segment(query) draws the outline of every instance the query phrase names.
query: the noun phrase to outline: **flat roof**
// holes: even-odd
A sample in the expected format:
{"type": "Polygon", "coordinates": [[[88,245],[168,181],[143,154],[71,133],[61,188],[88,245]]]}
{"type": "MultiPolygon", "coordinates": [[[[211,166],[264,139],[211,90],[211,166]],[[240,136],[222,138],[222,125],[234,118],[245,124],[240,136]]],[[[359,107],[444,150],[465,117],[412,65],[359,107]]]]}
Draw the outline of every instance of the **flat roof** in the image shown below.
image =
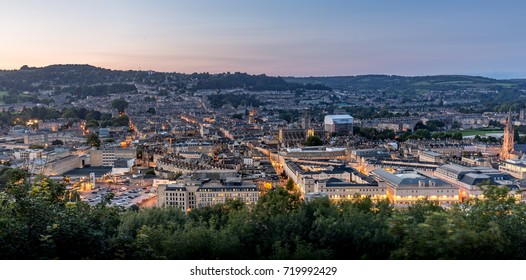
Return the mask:
{"type": "Polygon", "coordinates": [[[95,177],[100,177],[107,173],[111,173],[112,169],[111,167],[88,167],[86,168],[78,168],[64,173],[64,175],[72,177],[79,176],[86,176],[86,177],[90,175],[90,173],[95,173],[95,177]]]}
{"type": "Polygon", "coordinates": [[[327,118],[338,119],[350,118],[354,118],[348,114],[341,114],[339,115],[328,115],[324,116],[327,118]]]}

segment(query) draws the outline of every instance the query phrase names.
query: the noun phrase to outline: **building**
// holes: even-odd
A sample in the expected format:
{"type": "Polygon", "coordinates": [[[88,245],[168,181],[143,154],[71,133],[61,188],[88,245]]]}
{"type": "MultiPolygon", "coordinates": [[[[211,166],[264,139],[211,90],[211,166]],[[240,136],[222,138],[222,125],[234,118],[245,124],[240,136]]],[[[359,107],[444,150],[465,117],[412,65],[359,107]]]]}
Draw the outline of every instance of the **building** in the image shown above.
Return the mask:
{"type": "Polygon", "coordinates": [[[402,205],[413,204],[424,199],[441,204],[450,204],[459,202],[459,189],[438,178],[413,170],[402,170],[396,173],[391,173],[383,169],[377,169],[373,171],[380,187],[386,190],[386,195],[391,203],[402,205]]]}
{"type": "Polygon", "coordinates": [[[505,172],[506,173],[514,177],[515,178],[523,180],[526,179],[526,165],[524,161],[518,160],[507,160],[505,161],[500,163],[499,167],[499,171],[505,172]]]}
{"type": "Polygon", "coordinates": [[[304,112],[302,115],[301,122],[302,128],[305,129],[310,129],[311,127],[311,116],[309,112],[304,112]]]}
{"type": "Polygon", "coordinates": [[[367,160],[365,163],[360,165],[360,170],[363,170],[367,172],[371,172],[379,168],[391,169],[395,170],[404,169],[411,169],[423,172],[424,173],[432,174],[439,166],[438,164],[417,162],[410,160],[367,160]]]}
{"type": "Polygon", "coordinates": [[[178,155],[186,159],[194,159],[196,160],[201,158],[202,156],[202,154],[201,153],[185,151],[182,151],[178,153],[178,155]]]}
{"type": "Polygon", "coordinates": [[[334,166],[323,166],[312,164],[295,162],[291,161],[286,161],[284,167],[284,171],[290,179],[292,179],[304,196],[309,193],[322,192],[328,192],[331,200],[349,199],[356,194],[371,196],[377,198],[385,193],[378,189],[378,185],[376,181],[370,177],[359,172],[355,169],[344,165],[334,166]]]}
{"type": "Polygon", "coordinates": [[[253,109],[249,112],[248,123],[248,124],[252,124],[254,123],[256,112],[257,114],[257,109],[255,108],[251,108],[253,109]]]}
{"type": "Polygon", "coordinates": [[[516,189],[516,183],[510,175],[489,167],[468,167],[455,164],[446,164],[438,167],[433,175],[451,184],[459,189],[459,196],[462,201],[468,198],[483,198],[483,192],[480,185],[489,183],[495,185],[506,186],[512,189],[516,189]]]}
{"type": "Polygon", "coordinates": [[[108,148],[104,148],[97,150],[90,150],[90,160],[91,166],[97,167],[100,166],[108,167],[112,167],[115,161],[119,158],[136,159],[137,153],[136,148],[130,148],[124,149],[118,148],[114,148],[106,149],[108,148]]]}
{"type": "Polygon", "coordinates": [[[350,159],[356,162],[364,164],[367,160],[382,160],[391,159],[391,157],[390,152],[386,149],[382,149],[384,148],[379,149],[373,148],[375,149],[364,149],[352,150],[350,154],[350,159]]]}
{"type": "Polygon", "coordinates": [[[109,137],[110,135],[110,133],[109,128],[100,128],[99,131],[99,137],[104,138],[109,137]]]}
{"type": "Polygon", "coordinates": [[[119,158],[114,161],[112,169],[112,174],[119,175],[123,175],[132,171],[132,169],[135,163],[135,159],[131,158],[119,158]]]}
{"type": "Polygon", "coordinates": [[[252,157],[244,157],[242,158],[243,160],[243,164],[246,166],[254,166],[254,161],[252,157]]]}
{"type": "Polygon", "coordinates": [[[57,158],[45,163],[42,167],[43,174],[47,176],[54,176],[61,175],[65,173],[80,167],[80,158],[76,155],[68,155],[68,156],[57,158]]]}
{"type": "Polygon", "coordinates": [[[418,153],[419,157],[419,161],[422,162],[439,163],[443,162],[441,157],[443,156],[439,153],[438,153],[431,151],[424,151],[420,150],[418,153]]]}
{"type": "Polygon", "coordinates": [[[321,129],[288,129],[280,128],[278,136],[278,140],[283,147],[294,147],[303,145],[306,141],[309,136],[316,136],[324,141],[325,137],[325,131],[321,129]]]}
{"type": "Polygon", "coordinates": [[[353,128],[353,117],[349,115],[327,115],[324,119],[324,123],[325,131],[330,133],[347,134],[352,134],[353,128]]]}
{"type": "Polygon", "coordinates": [[[345,148],[332,147],[318,146],[313,147],[291,148],[287,148],[282,150],[278,152],[279,155],[285,158],[301,159],[306,160],[347,160],[347,149],[345,148]]]}
{"type": "Polygon", "coordinates": [[[49,140],[48,133],[37,133],[33,134],[27,134],[23,136],[24,140],[24,144],[35,145],[42,145],[49,144],[49,140]]]}
{"type": "Polygon", "coordinates": [[[215,180],[213,181],[208,180],[202,181],[189,181],[173,184],[158,184],[158,207],[177,207],[183,210],[187,210],[205,206],[211,206],[224,203],[229,199],[236,199],[248,204],[253,204],[257,202],[259,198],[259,191],[256,185],[244,183],[240,178],[230,178],[228,179],[219,181],[215,180]]]}
{"type": "Polygon", "coordinates": [[[229,199],[236,199],[247,204],[254,204],[258,201],[259,197],[259,191],[255,184],[248,184],[250,185],[240,183],[236,184],[230,183],[221,183],[218,182],[206,184],[201,187],[197,189],[196,196],[196,206],[199,207],[207,206],[211,206],[224,203],[229,199]]]}
{"type": "Polygon", "coordinates": [[[385,186],[379,186],[377,182],[372,179],[360,182],[350,181],[346,181],[336,178],[330,178],[315,181],[314,193],[324,193],[333,201],[343,201],[352,199],[357,196],[362,197],[369,197],[376,200],[386,199],[386,191],[385,186]]]}
{"type": "Polygon", "coordinates": [[[187,186],[183,184],[160,184],[157,189],[158,199],[158,207],[174,207],[179,208],[184,211],[196,208],[196,204],[195,193],[199,187],[195,186],[187,186]]]}
{"type": "Polygon", "coordinates": [[[499,156],[500,160],[504,161],[508,159],[512,159],[514,154],[514,131],[512,122],[511,109],[508,116],[506,120],[506,125],[504,130],[503,143],[499,156]]]}
{"type": "Polygon", "coordinates": [[[210,156],[211,158],[214,154],[214,148],[215,148],[213,144],[209,142],[205,142],[185,141],[187,142],[174,143],[168,150],[169,153],[171,153],[192,152],[210,156]]]}
{"type": "Polygon", "coordinates": [[[39,149],[16,149],[13,154],[14,154],[15,159],[27,161],[31,161],[36,159],[42,157],[42,154],[43,150],[39,149]]]}
{"type": "Polygon", "coordinates": [[[491,166],[491,162],[486,158],[474,157],[473,158],[469,157],[462,157],[461,160],[461,162],[466,164],[469,166],[485,166],[489,167],[491,166]]]}

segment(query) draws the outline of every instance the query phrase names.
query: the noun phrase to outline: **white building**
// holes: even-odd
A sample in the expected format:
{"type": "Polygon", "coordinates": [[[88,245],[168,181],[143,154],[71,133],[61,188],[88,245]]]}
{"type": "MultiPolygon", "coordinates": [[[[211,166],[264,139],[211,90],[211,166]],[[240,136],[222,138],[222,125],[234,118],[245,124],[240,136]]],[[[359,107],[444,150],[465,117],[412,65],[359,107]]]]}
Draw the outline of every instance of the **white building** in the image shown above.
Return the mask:
{"type": "Polygon", "coordinates": [[[522,180],[526,179],[526,165],[524,161],[518,160],[506,160],[499,165],[499,171],[505,172],[518,179],[522,179],[522,180]]]}
{"type": "Polygon", "coordinates": [[[324,119],[324,124],[325,130],[326,132],[335,133],[351,134],[353,130],[353,117],[349,115],[327,115],[324,119]]]}
{"type": "Polygon", "coordinates": [[[34,160],[42,156],[42,154],[43,150],[39,149],[19,149],[21,150],[16,150],[14,151],[14,155],[15,159],[21,160],[30,161],[34,160]]]}
{"type": "Polygon", "coordinates": [[[254,166],[254,162],[252,157],[243,157],[243,164],[246,166],[254,166]]]}

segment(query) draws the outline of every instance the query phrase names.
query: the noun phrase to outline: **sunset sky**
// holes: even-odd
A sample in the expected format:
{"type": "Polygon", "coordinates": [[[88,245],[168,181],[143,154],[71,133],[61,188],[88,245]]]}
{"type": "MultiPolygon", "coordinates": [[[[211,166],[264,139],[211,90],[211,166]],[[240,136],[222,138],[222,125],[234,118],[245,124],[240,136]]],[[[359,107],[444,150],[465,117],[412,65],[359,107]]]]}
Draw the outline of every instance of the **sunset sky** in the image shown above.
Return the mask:
{"type": "Polygon", "coordinates": [[[30,66],[43,66],[51,64],[87,64],[114,69],[133,69],[184,72],[215,72],[238,71],[258,74],[308,76],[375,74],[422,75],[445,74],[466,74],[505,78],[526,78],[526,1],[480,1],[458,0],[454,1],[378,0],[351,1],[326,0],[322,1],[278,0],[164,0],[135,1],[113,0],[68,1],[50,0],[2,1],[0,8],[0,69],[17,69],[26,64],[30,66]]]}

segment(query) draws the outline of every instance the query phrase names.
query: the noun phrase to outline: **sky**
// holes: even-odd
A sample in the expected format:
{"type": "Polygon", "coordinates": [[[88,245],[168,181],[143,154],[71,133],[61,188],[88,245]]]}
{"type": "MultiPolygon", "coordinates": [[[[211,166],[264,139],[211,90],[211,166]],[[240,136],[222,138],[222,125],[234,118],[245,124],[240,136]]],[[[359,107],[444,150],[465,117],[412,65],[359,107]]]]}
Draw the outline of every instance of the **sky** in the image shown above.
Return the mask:
{"type": "Polygon", "coordinates": [[[0,0],[0,69],[19,69],[22,65],[43,66],[54,64],[86,64],[113,69],[150,70],[187,73],[200,72],[218,73],[227,71],[286,76],[331,76],[373,74],[411,75],[462,74],[502,78],[526,78],[526,1],[510,0],[491,1],[481,0],[430,1],[412,0],[321,0],[317,1],[299,0],[96,0],[83,1],[69,0],[0,0]]]}

